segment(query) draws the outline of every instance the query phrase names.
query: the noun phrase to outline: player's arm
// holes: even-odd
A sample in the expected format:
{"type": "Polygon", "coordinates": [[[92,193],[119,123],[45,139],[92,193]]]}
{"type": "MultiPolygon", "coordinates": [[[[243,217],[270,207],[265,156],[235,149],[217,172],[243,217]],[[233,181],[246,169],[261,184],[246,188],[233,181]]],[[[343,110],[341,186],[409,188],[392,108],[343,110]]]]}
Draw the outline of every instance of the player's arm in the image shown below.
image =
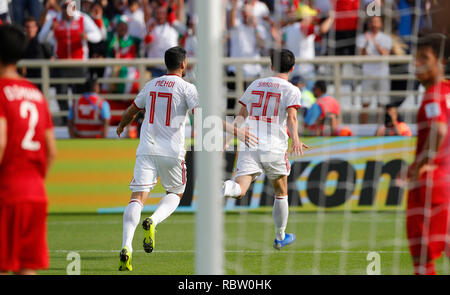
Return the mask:
{"type": "Polygon", "coordinates": [[[417,156],[408,173],[409,178],[416,179],[414,178],[418,177],[429,169],[432,169],[431,164],[434,159],[434,157],[437,153],[442,145],[446,137],[448,132],[448,128],[446,123],[438,121],[432,121],[431,123],[429,135],[426,140],[424,144],[424,148],[421,154],[417,155],[417,156]]]}
{"type": "Polygon", "coordinates": [[[308,148],[310,147],[306,145],[300,141],[298,133],[297,109],[292,107],[287,109],[288,114],[287,119],[287,125],[290,136],[291,136],[292,144],[291,148],[293,153],[296,155],[303,155],[303,148],[308,148]]]}
{"type": "MultiPolygon", "coordinates": [[[[245,119],[248,115],[247,107],[242,106],[237,116],[232,124],[224,121],[223,123],[223,127],[226,132],[235,136],[241,141],[245,143],[246,146],[250,147],[250,145],[258,145],[258,137],[251,133],[250,133],[248,128],[240,128],[245,121],[245,119]]],[[[225,142],[225,150],[229,143],[233,137],[227,136],[225,142]]]]}
{"type": "MultiPolygon", "coordinates": [[[[245,127],[246,128],[240,128],[239,129],[238,124],[235,120],[236,124],[231,124],[225,121],[223,121],[223,127],[226,132],[235,136],[241,141],[245,143],[245,145],[249,147],[252,145],[252,146],[256,146],[258,143],[258,137],[249,131],[249,128],[245,127]]],[[[229,139],[226,143],[228,144],[229,139]]]]}
{"type": "Polygon", "coordinates": [[[7,123],[6,118],[2,117],[0,117],[0,163],[2,162],[3,156],[6,149],[7,141],[7,123]]]}
{"type": "Polygon", "coordinates": [[[47,150],[47,168],[48,170],[51,166],[57,154],[57,151],[55,138],[53,130],[53,128],[49,129],[48,128],[45,132],[45,139],[47,150]]]}
{"type": "Polygon", "coordinates": [[[120,137],[120,135],[123,131],[126,126],[130,124],[140,110],[133,102],[123,114],[119,126],[118,126],[116,131],[118,136],[120,137]]]}

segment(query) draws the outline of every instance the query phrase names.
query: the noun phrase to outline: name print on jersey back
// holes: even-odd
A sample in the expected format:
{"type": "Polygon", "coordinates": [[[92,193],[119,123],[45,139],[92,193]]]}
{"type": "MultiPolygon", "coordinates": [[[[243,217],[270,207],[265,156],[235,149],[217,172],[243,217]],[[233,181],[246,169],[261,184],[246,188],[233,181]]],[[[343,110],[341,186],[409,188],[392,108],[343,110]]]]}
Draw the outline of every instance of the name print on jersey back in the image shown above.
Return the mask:
{"type": "MultiPolygon", "coordinates": [[[[272,151],[274,153],[280,153],[284,154],[287,150],[288,144],[287,123],[287,109],[292,107],[299,108],[301,95],[300,90],[289,82],[277,77],[269,77],[256,80],[249,86],[242,97],[239,102],[247,108],[248,116],[246,120],[246,124],[252,132],[258,136],[259,140],[258,150],[272,151]]],[[[246,148],[242,143],[240,148],[246,148]]]]}
{"type": "Polygon", "coordinates": [[[141,127],[141,140],[136,155],[156,155],[182,159],[184,158],[186,151],[184,146],[185,136],[185,121],[187,112],[197,107],[199,103],[198,94],[194,85],[185,81],[180,77],[176,75],[166,75],[149,81],[135,99],[134,104],[141,109],[145,109],[145,116],[144,121],[141,127]]]}

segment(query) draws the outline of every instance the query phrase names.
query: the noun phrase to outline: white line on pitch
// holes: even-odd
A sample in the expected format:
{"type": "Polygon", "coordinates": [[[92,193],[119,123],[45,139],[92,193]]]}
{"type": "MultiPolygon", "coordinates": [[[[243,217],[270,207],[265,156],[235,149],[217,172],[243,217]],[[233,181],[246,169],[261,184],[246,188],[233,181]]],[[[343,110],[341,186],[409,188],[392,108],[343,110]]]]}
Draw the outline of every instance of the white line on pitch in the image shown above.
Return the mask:
{"type": "MultiPolygon", "coordinates": [[[[225,250],[224,253],[238,253],[259,254],[288,253],[311,254],[329,254],[352,253],[366,253],[374,251],[380,253],[393,254],[410,253],[407,251],[387,251],[383,250],[379,251],[373,250],[357,250],[353,251],[349,250],[284,250],[280,251],[272,250],[268,251],[246,250],[225,250]]],[[[51,253],[66,253],[70,252],[89,253],[119,253],[121,250],[108,250],[50,250],[51,253]]],[[[195,253],[195,250],[158,250],[153,253],[195,253]]],[[[144,250],[134,250],[134,252],[144,253],[144,250]]]]}

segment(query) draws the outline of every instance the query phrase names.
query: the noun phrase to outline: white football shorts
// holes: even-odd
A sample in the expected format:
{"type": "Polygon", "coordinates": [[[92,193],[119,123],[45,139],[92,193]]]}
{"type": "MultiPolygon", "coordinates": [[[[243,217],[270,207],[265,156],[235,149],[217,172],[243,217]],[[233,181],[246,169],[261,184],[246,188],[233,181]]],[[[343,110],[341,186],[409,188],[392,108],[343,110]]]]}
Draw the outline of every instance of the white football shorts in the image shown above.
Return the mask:
{"type": "Polygon", "coordinates": [[[185,161],[184,159],[180,159],[162,156],[150,155],[138,155],[136,158],[136,162],[134,170],[134,176],[130,184],[130,189],[134,192],[149,192],[156,185],[159,176],[162,185],[167,192],[176,194],[180,194],[184,193],[187,177],[185,161]]]}
{"type": "Polygon", "coordinates": [[[254,175],[253,181],[263,172],[269,179],[273,180],[286,175],[290,175],[290,163],[287,157],[287,153],[283,154],[279,153],[274,153],[266,151],[248,151],[244,150],[239,152],[236,167],[235,174],[235,178],[239,176],[248,175],[254,175]]]}

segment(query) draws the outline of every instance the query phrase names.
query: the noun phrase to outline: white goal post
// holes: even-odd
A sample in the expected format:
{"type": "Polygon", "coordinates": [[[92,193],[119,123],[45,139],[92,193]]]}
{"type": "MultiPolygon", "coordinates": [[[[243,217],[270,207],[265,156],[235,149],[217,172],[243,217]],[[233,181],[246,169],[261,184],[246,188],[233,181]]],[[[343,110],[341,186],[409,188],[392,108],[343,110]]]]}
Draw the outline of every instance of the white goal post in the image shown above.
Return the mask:
{"type": "MultiPolygon", "coordinates": [[[[222,159],[220,151],[206,152],[203,147],[202,151],[196,151],[195,163],[198,195],[196,217],[195,273],[201,275],[219,275],[224,273],[223,228],[223,202],[221,194],[222,170],[222,159]]],[[[196,67],[197,73],[197,84],[200,100],[200,107],[203,112],[202,117],[214,116],[222,118],[223,109],[220,95],[222,88],[222,46],[223,42],[222,25],[222,0],[197,0],[195,3],[198,16],[197,34],[198,40],[197,63],[196,67]]],[[[196,140],[203,139],[199,135],[208,131],[196,126],[196,140]]],[[[214,126],[218,128],[222,126],[214,126]]]]}

